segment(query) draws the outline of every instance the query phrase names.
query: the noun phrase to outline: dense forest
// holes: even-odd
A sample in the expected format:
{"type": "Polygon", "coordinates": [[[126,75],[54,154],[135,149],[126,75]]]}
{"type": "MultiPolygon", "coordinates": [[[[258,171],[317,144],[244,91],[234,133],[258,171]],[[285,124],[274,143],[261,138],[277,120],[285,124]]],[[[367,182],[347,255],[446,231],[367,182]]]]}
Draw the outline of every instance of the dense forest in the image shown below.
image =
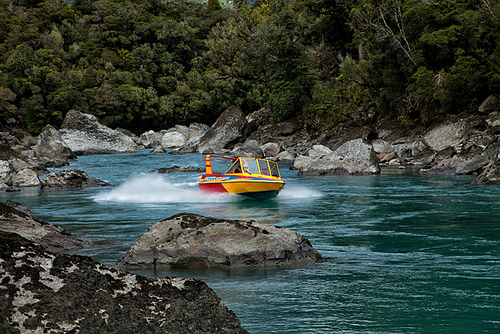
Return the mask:
{"type": "Polygon", "coordinates": [[[215,0],[209,0],[207,4],[177,0],[76,0],[70,5],[61,0],[0,0],[0,122],[4,124],[13,119],[22,119],[28,131],[38,134],[45,124],[60,125],[67,111],[74,109],[93,114],[108,126],[126,128],[138,133],[151,129],[164,129],[176,124],[188,124],[195,121],[210,124],[229,106],[236,105],[248,114],[265,106],[272,122],[293,118],[316,131],[343,122],[367,123],[390,117],[403,125],[426,124],[450,114],[473,114],[484,99],[492,94],[500,94],[500,1],[493,0],[258,0],[250,4],[242,0],[224,3],[224,8],[215,0]]]}

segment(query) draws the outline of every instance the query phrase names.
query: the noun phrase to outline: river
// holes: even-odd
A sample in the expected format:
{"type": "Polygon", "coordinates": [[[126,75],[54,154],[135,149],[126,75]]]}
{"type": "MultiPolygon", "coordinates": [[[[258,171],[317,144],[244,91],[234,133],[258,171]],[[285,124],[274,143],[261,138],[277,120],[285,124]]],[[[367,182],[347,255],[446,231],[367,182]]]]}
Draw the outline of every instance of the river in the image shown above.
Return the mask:
{"type": "Polygon", "coordinates": [[[324,257],[322,261],[309,265],[276,269],[143,271],[138,273],[149,277],[168,276],[192,277],[205,281],[237,316],[249,333],[412,333],[436,332],[445,333],[487,333],[500,332],[500,186],[470,185],[471,176],[430,177],[411,170],[385,169],[381,175],[356,176],[300,177],[283,165],[280,172],[288,184],[276,199],[260,202],[229,195],[204,196],[198,191],[197,183],[200,173],[147,174],[151,170],[163,167],[182,166],[204,167],[204,157],[197,154],[176,155],[153,154],[143,149],[135,154],[103,155],[81,157],[65,169],[80,168],[92,176],[114,184],[116,188],[101,188],[0,193],[0,201],[10,199],[26,205],[42,219],[94,240],[92,246],[76,252],[112,266],[152,224],[181,212],[196,213],[207,216],[235,219],[252,219],[288,228],[305,236],[324,257]]]}

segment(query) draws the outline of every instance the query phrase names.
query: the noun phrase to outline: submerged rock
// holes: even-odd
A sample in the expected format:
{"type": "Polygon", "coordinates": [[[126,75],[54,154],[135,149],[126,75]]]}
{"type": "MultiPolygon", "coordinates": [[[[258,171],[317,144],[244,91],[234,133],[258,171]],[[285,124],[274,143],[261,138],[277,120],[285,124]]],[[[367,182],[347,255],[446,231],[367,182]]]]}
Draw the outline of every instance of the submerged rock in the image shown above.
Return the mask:
{"type": "Polygon", "coordinates": [[[89,240],[62,228],[38,219],[34,217],[34,215],[30,210],[18,203],[9,201],[0,204],[0,231],[17,233],[27,239],[41,245],[50,251],[61,252],[83,247],[89,244],[89,240]]]}
{"type": "Polygon", "coordinates": [[[88,257],[65,255],[48,252],[16,234],[0,232],[0,306],[0,327],[3,333],[180,333],[247,333],[234,313],[227,308],[210,288],[203,282],[192,279],[166,277],[162,278],[150,279],[134,274],[124,272],[102,265],[88,257]]]}
{"type": "Polygon", "coordinates": [[[164,174],[176,172],[187,172],[202,173],[206,172],[204,168],[198,168],[190,166],[189,167],[185,167],[173,166],[174,167],[162,168],[156,169],[149,172],[150,173],[164,174]]]}
{"type": "Polygon", "coordinates": [[[173,216],[165,220],[155,223],[131,248],[117,263],[117,267],[128,268],[155,267],[189,268],[202,267],[226,267],[277,266],[316,261],[322,256],[315,250],[307,239],[295,232],[275,226],[253,221],[225,220],[184,213],[173,216]]]}
{"type": "Polygon", "coordinates": [[[104,181],[91,177],[85,172],[76,168],[71,170],[66,170],[53,174],[48,175],[46,178],[41,181],[42,185],[42,188],[65,189],[72,188],[95,187],[103,187],[112,186],[112,185],[104,181]]]}

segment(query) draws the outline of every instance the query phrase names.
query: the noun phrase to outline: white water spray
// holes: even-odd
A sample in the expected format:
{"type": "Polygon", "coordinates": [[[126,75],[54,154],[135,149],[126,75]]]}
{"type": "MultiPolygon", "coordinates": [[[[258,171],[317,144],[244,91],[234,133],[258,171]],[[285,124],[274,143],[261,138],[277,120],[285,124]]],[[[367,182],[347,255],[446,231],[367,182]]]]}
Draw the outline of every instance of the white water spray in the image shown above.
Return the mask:
{"type": "Polygon", "coordinates": [[[93,199],[98,202],[142,203],[187,203],[210,202],[229,202],[234,201],[236,196],[228,194],[208,194],[200,192],[198,188],[197,182],[185,182],[175,183],[170,181],[161,175],[155,174],[142,174],[133,177],[123,184],[109,191],[98,194],[93,199]]]}

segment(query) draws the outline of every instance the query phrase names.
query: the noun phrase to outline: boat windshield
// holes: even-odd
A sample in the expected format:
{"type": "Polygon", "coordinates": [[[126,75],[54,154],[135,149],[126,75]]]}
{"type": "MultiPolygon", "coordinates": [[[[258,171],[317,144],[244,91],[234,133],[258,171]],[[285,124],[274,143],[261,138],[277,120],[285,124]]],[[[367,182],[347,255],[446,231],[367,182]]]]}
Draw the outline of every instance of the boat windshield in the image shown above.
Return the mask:
{"type": "Polygon", "coordinates": [[[209,156],[210,164],[212,171],[213,174],[222,174],[228,170],[228,168],[232,167],[236,159],[234,158],[218,156],[209,156]]]}
{"type": "Polygon", "coordinates": [[[242,158],[240,159],[242,164],[243,170],[244,173],[255,174],[259,174],[259,171],[256,159],[252,159],[242,158]]]}
{"type": "Polygon", "coordinates": [[[278,166],[279,165],[275,162],[269,161],[270,171],[272,176],[277,177],[279,178],[280,176],[278,166]]]}
{"type": "Polygon", "coordinates": [[[270,176],[270,173],[268,164],[266,160],[261,160],[259,159],[258,161],[260,170],[260,174],[263,175],[270,176]]]}
{"type": "Polygon", "coordinates": [[[227,174],[235,174],[242,173],[242,170],[241,165],[239,160],[237,160],[229,169],[226,173],[227,174]]]}

